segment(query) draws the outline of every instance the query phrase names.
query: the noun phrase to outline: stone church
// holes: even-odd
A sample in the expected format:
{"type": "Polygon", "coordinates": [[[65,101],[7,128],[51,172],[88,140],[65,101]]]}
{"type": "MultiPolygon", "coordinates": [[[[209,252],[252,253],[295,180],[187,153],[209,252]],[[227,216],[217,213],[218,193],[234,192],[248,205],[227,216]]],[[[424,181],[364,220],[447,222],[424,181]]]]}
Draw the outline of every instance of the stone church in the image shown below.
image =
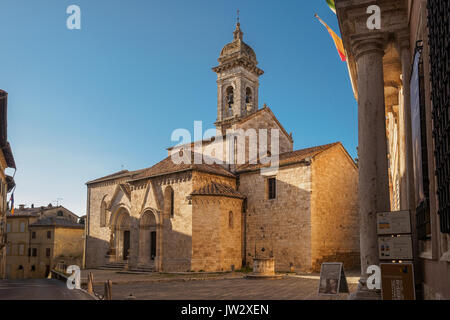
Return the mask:
{"type": "Polygon", "coordinates": [[[359,231],[357,201],[358,168],[340,142],[293,151],[293,137],[285,130],[269,107],[259,108],[258,100],[259,78],[264,72],[260,69],[253,49],[243,41],[243,34],[238,23],[234,32],[234,39],[221,50],[218,66],[212,69],[217,75],[218,91],[216,137],[203,142],[202,149],[215,144],[225,145],[218,137],[241,130],[278,130],[278,167],[274,170],[261,170],[268,166],[251,160],[251,148],[245,148],[245,163],[175,163],[172,156],[186,151],[196,143],[169,148],[168,157],[150,168],[134,171],[122,171],[88,182],[85,254],[85,267],[92,268],[106,265],[139,270],[176,272],[199,271],[227,271],[252,265],[254,258],[274,258],[276,271],[317,271],[323,261],[343,261],[347,269],[359,265],[359,231]]]}

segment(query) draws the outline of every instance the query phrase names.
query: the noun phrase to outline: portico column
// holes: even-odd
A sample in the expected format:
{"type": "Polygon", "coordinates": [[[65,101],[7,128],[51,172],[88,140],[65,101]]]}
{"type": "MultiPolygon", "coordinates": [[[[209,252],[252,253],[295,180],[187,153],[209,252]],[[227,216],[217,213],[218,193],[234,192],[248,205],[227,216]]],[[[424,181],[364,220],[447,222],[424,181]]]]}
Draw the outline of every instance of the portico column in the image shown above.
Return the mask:
{"type": "Polygon", "coordinates": [[[412,138],[411,117],[410,94],[410,84],[411,64],[409,35],[406,35],[398,37],[398,44],[402,68],[402,80],[404,104],[404,110],[402,122],[404,123],[405,137],[405,154],[406,174],[407,182],[406,186],[407,200],[408,206],[404,209],[413,209],[415,205],[414,180],[412,150],[412,138]]]}
{"type": "Polygon", "coordinates": [[[366,284],[367,277],[366,270],[369,265],[379,265],[376,217],[377,212],[390,211],[386,128],[384,87],[383,64],[384,48],[386,40],[382,33],[371,33],[357,35],[352,37],[352,47],[356,61],[358,80],[358,134],[359,180],[358,197],[360,224],[361,277],[355,299],[370,299],[379,298],[379,293],[368,292],[366,284]]]}

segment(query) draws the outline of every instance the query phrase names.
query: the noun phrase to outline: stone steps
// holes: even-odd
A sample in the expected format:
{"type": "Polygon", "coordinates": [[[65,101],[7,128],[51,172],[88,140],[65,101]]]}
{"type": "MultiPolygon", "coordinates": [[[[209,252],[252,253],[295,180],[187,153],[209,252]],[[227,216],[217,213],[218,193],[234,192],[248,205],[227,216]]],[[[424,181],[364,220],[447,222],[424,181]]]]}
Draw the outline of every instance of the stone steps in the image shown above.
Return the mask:
{"type": "Polygon", "coordinates": [[[103,270],[122,270],[126,268],[127,263],[125,262],[117,262],[113,263],[107,263],[104,265],[98,268],[98,269],[103,270]]]}
{"type": "Polygon", "coordinates": [[[154,266],[143,266],[139,267],[130,269],[130,271],[135,272],[141,272],[146,273],[151,272],[155,272],[155,270],[154,266]]]}

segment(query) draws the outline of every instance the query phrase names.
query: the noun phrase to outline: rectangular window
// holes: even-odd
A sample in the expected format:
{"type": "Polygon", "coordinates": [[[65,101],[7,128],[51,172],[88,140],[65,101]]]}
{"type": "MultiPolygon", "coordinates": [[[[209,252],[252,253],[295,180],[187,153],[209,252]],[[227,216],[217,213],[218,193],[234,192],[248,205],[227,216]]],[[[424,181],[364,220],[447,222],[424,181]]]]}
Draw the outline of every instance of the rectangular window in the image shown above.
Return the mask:
{"type": "Polygon", "coordinates": [[[46,248],[46,257],[50,257],[51,250],[49,249],[51,248],[46,248]]]}
{"type": "Polygon", "coordinates": [[[11,254],[11,245],[9,242],[6,247],[6,254],[9,255],[11,254]]]}
{"type": "Polygon", "coordinates": [[[36,239],[36,232],[32,232],[32,239],[36,239]]]}
{"type": "Polygon", "coordinates": [[[25,231],[25,222],[20,222],[20,228],[19,232],[24,233],[25,231]]]}
{"type": "Polygon", "coordinates": [[[432,86],[431,91],[433,107],[433,123],[434,153],[436,169],[435,174],[436,192],[438,200],[438,214],[440,222],[440,232],[450,234],[450,185],[449,181],[450,177],[450,116],[449,112],[450,94],[450,62],[449,47],[450,39],[449,37],[450,1],[428,1],[428,16],[431,75],[431,82],[432,86]]]}
{"type": "Polygon", "coordinates": [[[19,244],[18,249],[18,254],[19,256],[23,256],[24,254],[25,245],[23,244],[19,244]]]}
{"type": "Polygon", "coordinates": [[[51,235],[52,237],[51,232],[51,231],[47,231],[47,239],[51,239],[51,235]]]}
{"type": "Polygon", "coordinates": [[[11,223],[7,223],[6,233],[7,231],[7,233],[11,232],[11,223]]]}
{"type": "Polygon", "coordinates": [[[32,248],[32,255],[33,257],[37,257],[37,248],[32,248]]]}
{"type": "Polygon", "coordinates": [[[268,199],[275,199],[276,197],[276,178],[270,178],[266,181],[268,181],[268,199]]]}

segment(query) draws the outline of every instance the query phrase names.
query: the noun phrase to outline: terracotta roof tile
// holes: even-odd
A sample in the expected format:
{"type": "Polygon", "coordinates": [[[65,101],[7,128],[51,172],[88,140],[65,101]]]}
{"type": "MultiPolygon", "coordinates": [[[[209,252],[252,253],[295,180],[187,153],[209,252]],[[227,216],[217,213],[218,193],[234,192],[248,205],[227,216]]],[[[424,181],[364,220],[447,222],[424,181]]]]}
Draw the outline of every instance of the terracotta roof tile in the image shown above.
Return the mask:
{"type": "MultiPolygon", "coordinates": [[[[300,162],[308,158],[311,158],[332,147],[336,145],[340,144],[340,142],[335,142],[337,143],[333,143],[325,145],[308,148],[280,154],[279,159],[279,165],[281,166],[300,162]]],[[[245,164],[238,167],[237,172],[239,173],[247,171],[251,171],[260,169],[265,167],[269,167],[269,164],[264,165],[259,163],[257,164],[245,164]]]]}
{"type": "Polygon", "coordinates": [[[231,187],[227,185],[220,184],[216,182],[211,182],[211,183],[191,193],[192,196],[221,196],[234,198],[245,199],[246,197],[242,194],[231,187]]]}
{"type": "Polygon", "coordinates": [[[187,164],[183,163],[179,164],[175,164],[172,160],[171,156],[168,157],[151,167],[147,169],[141,170],[141,172],[137,174],[132,176],[131,180],[136,180],[168,174],[177,172],[193,170],[214,174],[230,177],[234,177],[236,176],[222,166],[217,164],[208,165],[210,164],[187,164]]]}
{"type": "Polygon", "coordinates": [[[45,217],[29,225],[32,227],[45,226],[55,226],[60,227],[75,228],[84,229],[84,225],[69,220],[65,218],[57,217],[45,217]]]}
{"type": "Polygon", "coordinates": [[[121,171],[105,176],[89,181],[85,184],[91,184],[93,183],[100,182],[114,178],[125,177],[131,174],[128,170],[121,170],[121,171]]]}

